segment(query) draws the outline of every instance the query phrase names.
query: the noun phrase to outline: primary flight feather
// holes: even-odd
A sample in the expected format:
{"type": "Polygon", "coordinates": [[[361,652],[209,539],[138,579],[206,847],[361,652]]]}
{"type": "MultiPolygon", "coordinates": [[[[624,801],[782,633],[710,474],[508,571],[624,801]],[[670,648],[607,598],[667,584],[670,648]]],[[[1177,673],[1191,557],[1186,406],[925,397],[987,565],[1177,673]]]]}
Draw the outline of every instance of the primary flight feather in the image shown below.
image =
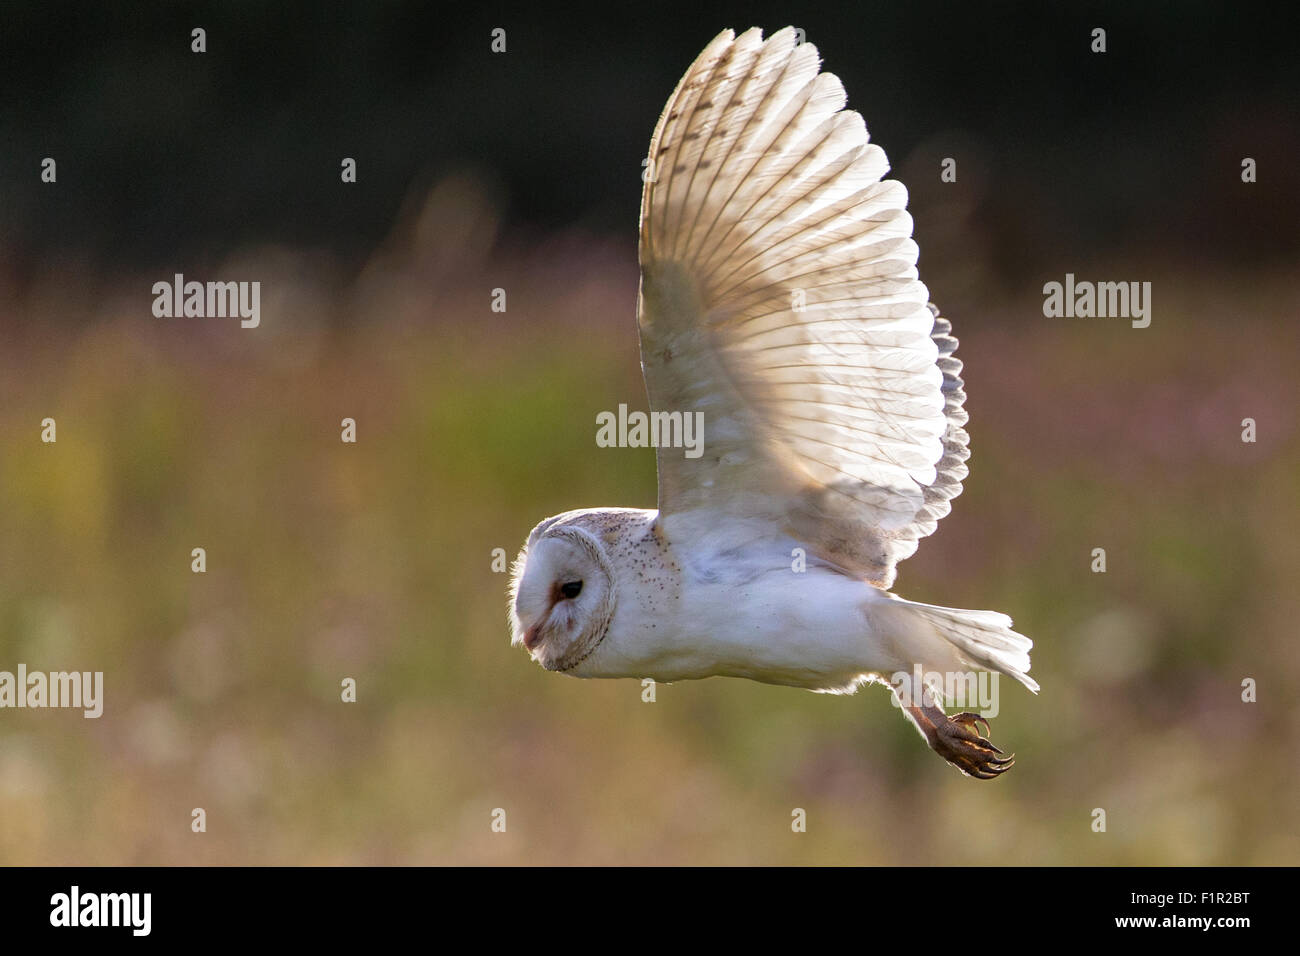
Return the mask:
{"type": "Polygon", "coordinates": [[[905,187],[884,177],[889,165],[833,74],[821,72],[817,51],[788,28],[764,40],[760,31],[723,32],[705,48],[671,95],[651,140],[641,211],[639,327],[643,370],[653,410],[703,416],[703,453],[691,458],[680,448],[658,446],[659,510],[585,509],[551,517],[534,528],[515,566],[510,596],[513,637],[544,667],[582,677],[648,677],[663,681],[722,675],[840,693],[876,680],[888,683],[930,746],[971,777],[992,778],[1013,763],[979,732],[983,717],[944,714],[941,689],[896,675],[951,675],[979,667],[1012,676],[1030,688],[1028,641],[1001,614],[912,603],[890,594],[898,562],[913,554],[960,492],[969,453],[958,346],[918,278],[905,187]]]}

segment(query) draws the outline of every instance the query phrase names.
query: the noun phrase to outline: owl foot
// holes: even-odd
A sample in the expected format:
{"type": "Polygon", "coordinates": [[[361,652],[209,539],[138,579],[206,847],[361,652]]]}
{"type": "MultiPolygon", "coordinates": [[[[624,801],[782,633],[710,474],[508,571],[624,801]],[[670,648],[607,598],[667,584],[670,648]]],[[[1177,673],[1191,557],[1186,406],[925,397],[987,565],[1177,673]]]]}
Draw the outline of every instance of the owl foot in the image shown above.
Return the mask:
{"type": "Polygon", "coordinates": [[[977,714],[965,712],[950,716],[946,715],[941,708],[931,703],[917,707],[906,707],[907,711],[933,750],[966,775],[980,779],[992,779],[1007,771],[1014,763],[1014,754],[1007,755],[989,741],[987,734],[992,731],[988,720],[977,714]],[[981,723],[985,729],[984,735],[979,732],[981,723]]]}

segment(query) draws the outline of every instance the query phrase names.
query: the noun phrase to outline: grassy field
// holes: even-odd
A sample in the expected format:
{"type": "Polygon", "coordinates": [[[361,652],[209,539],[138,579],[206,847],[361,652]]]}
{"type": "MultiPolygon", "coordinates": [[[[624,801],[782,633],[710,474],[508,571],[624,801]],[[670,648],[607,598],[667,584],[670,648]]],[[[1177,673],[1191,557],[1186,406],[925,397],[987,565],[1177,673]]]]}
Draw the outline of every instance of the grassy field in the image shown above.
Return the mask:
{"type": "Polygon", "coordinates": [[[595,413],[644,403],[633,320],[635,249],[582,235],[496,239],[491,223],[439,206],[438,196],[357,275],[341,275],[316,254],[252,248],[210,272],[263,281],[263,324],[152,318],[147,291],[157,276],[97,276],[64,267],[39,277],[0,277],[0,668],[103,670],[107,703],[98,721],[65,711],[0,710],[0,863],[731,863],[1176,864],[1300,862],[1299,771],[1288,750],[1300,727],[1300,598],[1297,296],[1292,275],[1217,275],[1185,266],[1148,268],[1157,296],[1151,328],[1133,331],[1121,320],[1044,320],[1037,287],[979,289],[948,305],[967,365],[973,473],[952,514],[900,570],[898,592],[933,603],[1004,610],[1032,637],[1039,698],[1005,682],[993,740],[1017,751],[1016,770],[992,784],[964,779],[927,750],[878,688],[839,698],[722,679],[665,686],[646,704],[637,681],[582,682],[545,673],[507,643],[505,574],[492,571],[493,548],[513,556],[538,519],[575,506],[655,504],[653,453],[595,447],[595,413]],[[344,676],[358,680],[357,703],[339,701],[344,676]],[[507,289],[507,313],[489,311],[491,289],[507,289]],[[340,442],[342,418],[357,420],[358,443],[340,442]],[[191,573],[192,548],[206,548],[207,573],[191,573]],[[57,443],[40,442],[44,417],[57,419],[57,443]],[[790,832],[794,807],[808,811],[807,833],[790,832]],[[1258,442],[1240,441],[1244,417],[1257,419],[1258,442]],[[190,832],[194,807],[206,809],[207,833],[190,832]],[[1258,703],[1241,702],[1246,677],[1258,680],[1258,703]],[[1096,547],[1107,549],[1107,573],[1089,570],[1096,547]],[[493,809],[506,809],[507,832],[491,832],[493,809]],[[1107,811],[1107,832],[1092,832],[1094,808],[1107,811]]]}

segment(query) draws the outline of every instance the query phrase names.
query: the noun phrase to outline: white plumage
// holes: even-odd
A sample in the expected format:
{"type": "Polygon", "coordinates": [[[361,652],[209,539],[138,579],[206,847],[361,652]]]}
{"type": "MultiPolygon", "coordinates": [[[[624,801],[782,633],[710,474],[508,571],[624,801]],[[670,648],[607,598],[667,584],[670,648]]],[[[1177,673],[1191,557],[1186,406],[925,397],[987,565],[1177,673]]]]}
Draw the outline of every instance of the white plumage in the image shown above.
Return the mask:
{"type": "MultiPolygon", "coordinates": [[[[817,50],[788,27],[764,41],[758,29],[718,35],[690,68],[671,97],[652,138],[641,216],[639,325],[643,368],[653,410],[704,415],[704,449],[698,459],[664,446],[658,449],[659,510],[591,509],[552,517],[534,529],[516,565],[511,602],[514,637],[544,666],[578,676],[680,679],[724,675],[827,691],[844,691],[916,667],[943,674],[979,666],[1012,676],[1030,688],[1028,639],[1013,632],[1005,615],[916,604],[889,595],[897,567],[947,512],[967,473],[967,419],[955,341],[919,279],[904,186],[882,178],[889,166],[833,74],[820,72],[817,50]]],[[[929,693],[904,708],[931,745],[966,773],[990,778],[1010,766],[967,713],[949,719],[929,693]]]]}

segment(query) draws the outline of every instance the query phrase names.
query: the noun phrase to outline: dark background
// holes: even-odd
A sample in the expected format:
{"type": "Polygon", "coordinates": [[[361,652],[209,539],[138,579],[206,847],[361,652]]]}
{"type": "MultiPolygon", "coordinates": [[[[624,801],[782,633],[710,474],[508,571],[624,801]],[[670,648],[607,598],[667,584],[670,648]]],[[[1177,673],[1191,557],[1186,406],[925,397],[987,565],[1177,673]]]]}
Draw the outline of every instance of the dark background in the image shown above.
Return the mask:
{"type": "Polygon", "coordinates": [[[920,145],[979,144],[988,170],[978,212],[986,221],[994,266],[1008,275],[1031,273],[1053,254],[1157,246],[1174,255],[1233,261],[1294,260],[1300,250],[1300,56],[1281,16],[1247,3],[1095,3],[1069,10],[1043,3],[467,4],[377,2],[362,4],[169,3],[126,5],[52,3],[4,6],[0,57],[0,240],[18,263],[75,250],[103,263],[151,265],[256,239],[319,245],[358,263],[388,230],[411,186],[469,164],[496,183],[506,223],[546,229],[580,224],[604,231],[634,222],[639,194],[628,188],[666,94],[706,41],[723,28],[802,26],[896,164],[920,145]],[[1254,156],[1269,187],[1242,198],[1238,173],[1242,154],[1254,156]],[[60,189],[42,190],[37,163],[48,154],[59,162],[60,189]],[[339,191],[339,159],[355,157],[361,170],[357,187],[339,191]],[[208,53],[191,54],[189,30],[207,29],[208,53]],[[1107,28],[1108,53],[1090,53],[1092,27],[1107,28]],[[507,54],[489,52],[490,30],[507,30],[507,54]]]}

